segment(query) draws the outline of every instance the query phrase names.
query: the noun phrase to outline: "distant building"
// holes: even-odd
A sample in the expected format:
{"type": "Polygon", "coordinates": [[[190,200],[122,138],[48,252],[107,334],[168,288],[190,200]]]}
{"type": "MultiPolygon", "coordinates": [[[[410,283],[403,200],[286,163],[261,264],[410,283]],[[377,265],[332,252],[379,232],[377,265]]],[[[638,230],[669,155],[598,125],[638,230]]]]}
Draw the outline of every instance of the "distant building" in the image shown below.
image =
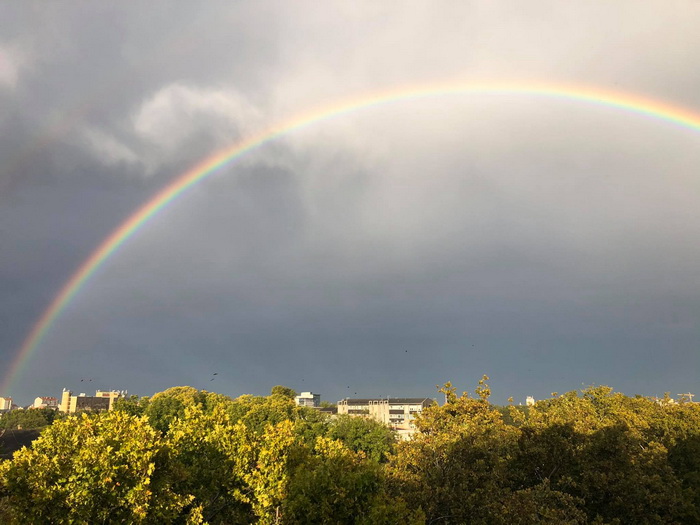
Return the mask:
{"type": "Polygon", "coordinates": [[[57,398],[53,397],[45,397],[41,396],[36,398],[35,399],[33,405],[30,407],[36,409],[49,408],[58,409],[58,402],[57,398]]]}
{"type": "Polygon", "coordinates": [[[663,398],[655,397],[651,397],[652,400],[661,405],[674,405],[680,403],[697,403],[692,400],[695,395],[689,392],[682,394],[677,394],[678,400],[672,398],[667,393],[663,398]]]}
{"type": "Polygon", "coordinates": [[[526,401],[526,406],[534,406],[536,401],[535,400],[533,396],[527,396],[526,401]]]}
{"type": "Polygon", "coordinates": [[[113,402],[120,397],[126,397],[126,391],[103,391],[97,390],[95,396],[88,396],[84,393],[74,396],[70,390],[64,389],[59,407],[59,411],[66,413],[73,413],[83,410],[111,410],[113,407],[113,402]]]}
{"type": "Polygon", "coordinates": [[[109,399],[109,410],[111,410],[113,406],[114,401],[119,398],[127,396],[127,391],[115,391],[117,390],[109,391],[103,391],[97,390],[95,396],[99,398],[105,398],[109,399]]]}
{"type": "Polygon", "coordinates": [[[10,397],[0,397],[0,411],[8,411],[12,409],[13,403],[12,398],[10,397]]]}
{"type": "Polygon", "coordinates": [[[388,425],[398,433],[400,437],[405,439],[411,436],[416,430],[413,421],[416,415],[421,413],[423,409],[436,403],[432,398],[411,398],[359,399],[346,398],[338,402],[337,407],[338,415],[345,414],[353,416],[367,417],[388,425]]]}
{"type": "Polygon", "coordinates": [[[320,407],[320,394],[314,394],[311,392],[301,392],[295,399],[297,405],[307,407],[320,407]]]}

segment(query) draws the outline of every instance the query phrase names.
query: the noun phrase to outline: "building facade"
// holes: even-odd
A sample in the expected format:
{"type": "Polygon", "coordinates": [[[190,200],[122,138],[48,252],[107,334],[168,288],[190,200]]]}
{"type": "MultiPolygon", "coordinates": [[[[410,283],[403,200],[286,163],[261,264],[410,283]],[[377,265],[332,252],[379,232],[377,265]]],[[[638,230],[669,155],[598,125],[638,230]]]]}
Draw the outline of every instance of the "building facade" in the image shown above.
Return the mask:
{"type": "Polygon", "coordinates": [[[320,394],[314,394],[311,392],[301,392],[300,395],[296,396],[295,401],[298,406],[313,407],[320,407],[320,394]]]}
{"type": "Polygon", "coordinates": [[[13,401],[12,402],[12,397],[0,397],[0,411],[8,411],[12,409],[13,401]]]}
{"type": "Polygon", "coordinates": [[[337,406],[339,415],[344,414],[362,417],[367,417],[388,425],[392,429],[398,433],[401,438],[405,439],[411,436],[416,430],[413,421],[416,415],[421,413],[423,409],[436,403],[432,398],[403,398],[357,399],[347,398],[338,402],[337,406]]]}
{"type": "Polygon", "coordinates": [[[58,409],[58,402],[57,398],[53,397],[47,397],[42,396],[35,398],[32,408],[40,409],[43,408],[49,408],[58,409]]]}
{"type": "Polygon", "coordinates": [[[114,401],[119,398],[126,395],[126,391],[103,391],[97,390],[95,396],[88,396],[84,393],[74,396],[70,390],[64,389],[59,407],[59,411],[66,413],[73,413],[83,410],[112,410],[114,401]]]}

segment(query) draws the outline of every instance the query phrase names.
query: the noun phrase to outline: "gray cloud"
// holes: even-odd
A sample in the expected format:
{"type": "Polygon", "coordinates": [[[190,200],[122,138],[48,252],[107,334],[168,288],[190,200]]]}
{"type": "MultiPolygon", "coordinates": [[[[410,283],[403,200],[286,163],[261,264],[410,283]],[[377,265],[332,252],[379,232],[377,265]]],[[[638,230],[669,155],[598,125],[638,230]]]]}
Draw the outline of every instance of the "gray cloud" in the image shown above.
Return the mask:
{"type": "MultiPolygon", "coordinates": [[[[434,383],[452,380],[467,389],[483,372],[491,373],[499,400],[577,388],[582,383],[609,383],[631,394],[694,389],[700,291],[697,196],[698,134],[677,125],[606,107],[529,95],[446,96],[387,104],[318,123],[270,142],[197,185],[150,221],[102,267],[60,317],[11,393],[21,399],[80,385],[80,379],[146,394],[180,383],[232,393],[262,393],[276,383],[320,391],[331,400],[350,394],[432,395],[434,383]]],[[[146,5],[9,5],[0,7],[1,50],[12,50],[0,74],[0,152],[5,160],[0,171],[0,357],[7,363],[54,293],[109,231],[166,183],[215,150],[293,114],[362,94],[454,79],[502,79],[588,85],[644,94],[689,108],[700,106],[695,54],[700,47],[691,5],[681,10],[637,3],[569,5],[544,2],[521,7],[514,3],[392,4],[218,3],[173,5],[154,1],[146,5]]]]}

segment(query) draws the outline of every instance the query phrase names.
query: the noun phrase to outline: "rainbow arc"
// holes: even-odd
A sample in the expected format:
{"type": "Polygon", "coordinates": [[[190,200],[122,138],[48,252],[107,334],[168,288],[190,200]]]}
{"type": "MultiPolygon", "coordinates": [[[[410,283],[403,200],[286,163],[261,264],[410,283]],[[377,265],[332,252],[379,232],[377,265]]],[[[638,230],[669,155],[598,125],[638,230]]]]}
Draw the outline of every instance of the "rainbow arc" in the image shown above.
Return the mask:
{"type": "Polygon", "coordinates": [[[155,215],[193,186],[232,163],[245,154],[277,138],[310,125],[359,110],[393,102],[408,101],[448,95],[503,94],[510,95],[531,95],[561,99],[603,106],[665,121],[700,132],[700,114],[681,107],[633,94],[588,87],[552,84],[496,83],[448,83],[440,85],[412,87],[368,94],[362,97],[346,100],[297,116],[238,142],[213,154],[178,176],[110,233],[68,279],[34,324],[21,345],[0,383],[0,392],[9,393],[14,382],[62,312],[89,280],[98,268],[155,215]]]}

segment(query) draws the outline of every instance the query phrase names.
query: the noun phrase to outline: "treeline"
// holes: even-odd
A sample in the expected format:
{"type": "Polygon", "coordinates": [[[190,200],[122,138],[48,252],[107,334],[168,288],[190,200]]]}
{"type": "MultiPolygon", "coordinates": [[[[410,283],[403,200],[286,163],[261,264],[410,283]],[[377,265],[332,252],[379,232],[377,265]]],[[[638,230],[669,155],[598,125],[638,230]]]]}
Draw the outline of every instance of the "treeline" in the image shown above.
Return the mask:
{"type": "Polygon", "coordinates": [[[213,524],[336,523],[389,524],[420,523],[445,524],[599,524],[700,523],[700,405],[693,403],[658,402],[642,397],[630,398],[602,386],[555,396],[529,407],[498,407],[489,403],[490,390],[482,379],[474,395],[458,394],[449,383],[441,389],[446,404],[427,408],[417,422],[419,433],[410,441],[398,442],[389,428],[369,420],[346,417],[331,419],[314,410],[295,406],[289,389],[277,386],[268,397],[243,396],[236,399],[187,387],[176,387],[148,398],[120,400],[114,411],[55,420],[32,445],[0,464],[0,523],[209,523],[213,524]]]}
{"type": "Polygon", "coordinates": [[[44,408],[40,409],[16,410],[6,412],[0,416],[0,430],[15,429],[19,428],[26,429],[41,429],[53,423],[54,420],[63,416],[62,414],[51,408],[44,408]]]}

